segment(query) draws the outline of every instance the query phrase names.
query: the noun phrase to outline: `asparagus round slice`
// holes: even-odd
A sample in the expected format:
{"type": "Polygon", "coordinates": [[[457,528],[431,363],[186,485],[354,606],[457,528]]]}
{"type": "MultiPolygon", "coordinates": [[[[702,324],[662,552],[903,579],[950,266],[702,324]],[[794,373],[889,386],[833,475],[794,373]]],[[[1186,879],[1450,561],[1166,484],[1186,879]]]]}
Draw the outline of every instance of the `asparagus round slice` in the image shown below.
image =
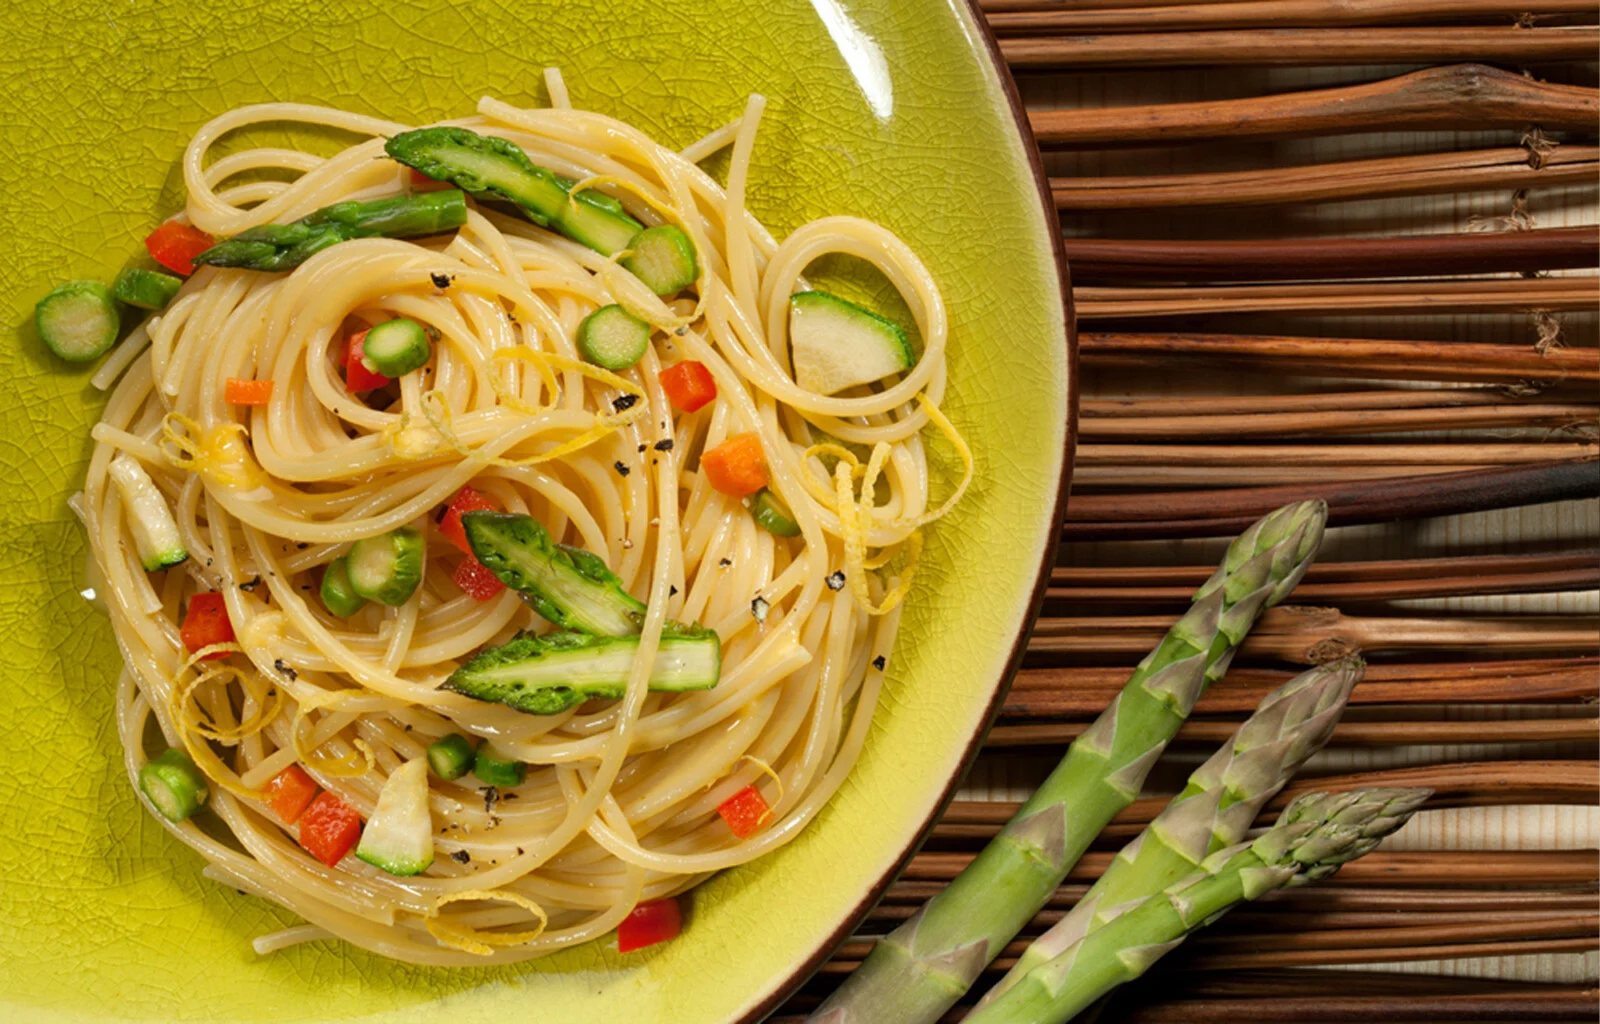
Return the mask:
{"type": "Polygon", "coordinates": [[[1016,965],[985,996],[980,1004],[993,1001],[1030,971],[1137,904],[1193,872],[1207,856],[1241,841],[1262,807],[1329,738],[1366,666],[1358,657],[1350,657],[1303,672],[1268,695],[1227,744],[1191,775],[1185,787],[1142,833],[1115,856],[1106,871],[1069,913],[1025,950],[1016,965]]]}
{"type": "Polygon", "coordinates": [[[1372,789],[1332,794],[1310,793],[1291,804],[1273,828],[1253,842],[1216,852],[1204,861],[1197,872],[1145,900],[1033,970],[997,998],[966,1018],[968,1024],[1056,1024],[1069,1020],[1116,986],[1134,980],[1186,937],[1237,904],[1287,886],[1301,886],[1328,876],[1343,864],[1366,854],[1406,822],[1432,792],[1425,789],[1372,789]]]}
{"type": "Polygon", "coordinates": [[[810,1018],[822,1024],[931,1024],[953,1005],[1003,947],[1032,918],[1112,816],[1136,798],[1145,777],[1207,686],[1223,673],[1260,612],[1284,598],[1305,573],[1320,544],[1328,510],[1324,501],[1306,501],[1285,506],[1265,516],[1232,542],[1217,572],[1196,592],[1193,605],[1138,668],[1107,710],[1071,745],[1064,759],[995,839],[942,892],[876,946],[865,961],[810,1018]]]}

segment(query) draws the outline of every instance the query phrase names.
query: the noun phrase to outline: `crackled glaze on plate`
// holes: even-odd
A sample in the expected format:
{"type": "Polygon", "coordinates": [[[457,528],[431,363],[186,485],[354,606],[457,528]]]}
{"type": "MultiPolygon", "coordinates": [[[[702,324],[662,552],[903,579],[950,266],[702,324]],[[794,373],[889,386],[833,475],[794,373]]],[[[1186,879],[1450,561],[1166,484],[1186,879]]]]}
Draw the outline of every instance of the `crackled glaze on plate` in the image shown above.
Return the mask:
{"type": "Polygon", "coordinates": [[[0,70],[7,107],[0,213],[9,252],[0,267],[6,335],[0,377],[0,636],[0,828],[0,1016],[9,1021],[437,1022],[443,1013],[529,1024],[596,1020],[724,1022],[766,1011],[865,909],[931,818],[984,725],[1028,614],[1062,483],[1070,372],[1060,279],[1031,168],[985,42],[965,5],[844,2],[489,3],[466,0],[294,3],[22,2],[0,14],[9,53],[0,70]],[[79,485],[101,399],[84,370],[55,362],[31,331],[31,304],[59,279],[110,276],[140,250],[140,238],[181,201],[177,159],[191,131],[227,107],[269,99],[324,103],[414,122],[468,113],[483,93],[526,104],[544,103],[539,68],[561,65],[576,104],[623,117],[679,145],[737,116],[750,90],[770,98],[753,170],[750,206],[779,234],[823,213],[859,213],[888,225],[923,255],[952,311],[949,411],[978,453],[978,477],[965,502],[933,531],[868,748],[839,797],[793,845],[696,890],[685,935],[663,947],[623,957],[594,943],[520,968],[445,971],[409,967],[326,942],[256,958],[248,940],[292,921],[289,914],[200,878],[201,861],[140,812],[125,776],[110,713],[119,658],[107,623],[76,594],[86,545],[64,501],[79,485]]]}

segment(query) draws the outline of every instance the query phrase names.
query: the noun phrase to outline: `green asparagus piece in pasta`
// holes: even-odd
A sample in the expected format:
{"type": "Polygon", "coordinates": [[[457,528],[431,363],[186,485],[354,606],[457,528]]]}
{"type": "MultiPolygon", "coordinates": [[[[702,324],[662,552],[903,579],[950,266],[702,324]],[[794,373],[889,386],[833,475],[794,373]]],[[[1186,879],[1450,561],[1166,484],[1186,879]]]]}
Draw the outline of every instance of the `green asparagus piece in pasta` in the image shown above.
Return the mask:
{"type": "MultiPolygon", "coordinates": [[[[530,714],[554,714],[590,699],[621,699],[639,647],[639,637],[600,637],[571,632],[555,632],[541,636],[525,635],[499,646],[487,648],[456,670],[443,684],[443,688],[481,700],[500,703],[530,714]]],[[[648,685],[655,692],[676,692],[711,688],[720,676],[720,643],[716,632],[706,628],[668,623],[662,633],[648,685]]]]}
{"type": "Polygon", "coordinates": [[[1303,575],[1320,545],[1328,507],[1319,500],[1288,505],[1265,516],[1232,542],[1217,572],[1196,592],[1192,606],[1134,672],[1126,686],[1090,728],[1071,745],[1064,759],[994,840],[938,895],[876,946],[865,961],[812,1016],[818,1024],[933,1024],[952,1006],[1002,948],[1038,912],[1102,827],[1137,797],[1146,776],[1206,688],[1223,673],[1261,611],[1285,598],[1303,575]]]}
{"type": "Polygon", "coordinates": [[[194,264],[275,272],[293,269],[318,252],[349,239],[372,237],[413,237],[442,233],[464,225],[467,211],[464,194],[458,190],[444,190],[367,202],[347,201],[328,206],[290,224],[269,224],[251,228],[208,249],[193,259],[194,264]]]}
{"type": "Polygon", "coordinates": [[[983,999],[991,1002],[1038,965],[1057,956],[1086,935],[1195,870],[1207,856],[1241,841],[1262,807],[1329,738],[1365,668],[1360,658],[1350,657],[1303,672],[1267,696],[1227,744],[1191,775],[1186,786],[1134,841],[1124,847],[1073,910],[1026,949],[1014,967],[983,999]]]}
{"type": "Polygon", "coordinates": [[[630,636],[638,633],[647,606],[630,595],[600,557],[585,550],[555,543],[540,523],[528,515],[475,510],[462,516],[462,526],[474,556],[506,586],[519,592],[540,616],[557,625],[598,636],[630,636]]]}
{"type": "Polygon", "coordinates": [[[388,140],[385,149],[390,157],[435,180],[450,182],[479,198],[505,200],[517,206],[534,224],[555,229],[607,256],[620,252],[643,230],[643,225],[628,215],[616,199],[591,189],[572,194],[574,182],[532,162],[521,148],[503,138],[481,135],[464,128],[443,126],[406,131],[388,140]]]}
{"type": "Polygon", "coordinates": [[[966,1018],[968,1024],[1060,1024],[1071,1019],[1113,988],[1138,978],[1157,960],[1188,936],[1237,904],[1281,888],[1308,884],[1332,874],[1343,864],[1370,852],[1388,835],[1403,825],[1432,792],[1425,789],[1372,789],[1333,794],[1311,793],[1293,802],[1275,826],[1255,841],[1213,853],[1189,876],[1151,896],[1034,969],[1004,993],[966,1018]]]}

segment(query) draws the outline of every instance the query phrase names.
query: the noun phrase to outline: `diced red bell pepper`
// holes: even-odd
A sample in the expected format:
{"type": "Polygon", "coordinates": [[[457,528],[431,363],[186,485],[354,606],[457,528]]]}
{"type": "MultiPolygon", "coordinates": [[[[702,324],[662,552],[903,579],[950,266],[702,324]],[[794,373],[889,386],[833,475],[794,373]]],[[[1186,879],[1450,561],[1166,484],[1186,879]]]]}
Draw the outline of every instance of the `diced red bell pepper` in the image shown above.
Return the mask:
{"type": "Polygon", "coordinates": [[[493,573],[473,556],[468,555],[452,574],[452,580],[461,590],[476,601],[483,602],[493,599],[505,590],[505,586],[493,573]]]}
{"type": "Polygon", "coordinates": [[[638,904],[618,926],[618,949],[620,953],[626,953],[670,940],[680,934],[682,929],[682,918],[681,909],[675,898],[638,904]]]}
{"type": "Polygon", "coordinates": [[[683,412],[695,412],[717,397],[717,388],[712,374],[702,363],[692,360],[684,360],[662,371],[659,376],[662,387],[672,404],[683,412]]]}
{"type": "MultiPolygon", "coordinates": [[[[190,598],[185,617],[180,628],[180,637],[187,651],[192,654],[206,647],[218,644],[233,643],[236,638],[227,611],[223,596],[216,592],[203,592],[190,598]]],[[[226,652],[215,652],[202,660],[213,660],[227,656],[226,652]]]]}
{"type": "Polygon", "coordinates": [[[225,384],[225,401],[230,404],[246,406],[265,406],[270,400],[274,385],[272,380],[243,379],[229,377],[225,384]]]}
{"type": "Polygon", "coordinates": [[[320,791],[320,787],[299,764],[292,764],[270,780],[266,787],[266,801],[277,816],[287,824],[293,825],[300,817],[320,791]]]}
{"type": "Polygon", "coordinates": [[[333,867],[354,847],[360,836],[362,824],[359,814],[334,794],[324,791],[315,798],[299,817],[300,845],[327,866],[333,867]]]}
{"type": "Polygon", "coordinates": [[[768,480],[766,465],[758,434],[753,431],[729,438],[701,455],[700,467],[716,490],[734,497],[743,497],[754,493],[767,486],[768,480]]]}
{"type": "Polygon", "coordinates": [[[498,507],[495,503],[469,486],[463,486],[452,499],[439,525],[439,530],[442,536],[458,549],[470,556],[472,552],[460,518],[467,512],[487,510],[497,511],[498,507]]]}
{"type": "Polygon", "coordinates": [[[755,786],[751,785],[739,790],[716,808],[733,833],[740,839],[748,838],[756,833],[772,812],[766,800],[755,786]]]}
{"type": "Polygon", "coordinates": [[[214,240],[207,234],[189,225],[169,220],[156,228],[144,241],[151,256],[158,262],[175,273],[186,276],[194,273],[192,259],[214,245],[214,240]]]}
{"type": "Polygon", "coordinates": [[[444,182],[431,178],[414,168],[409,168],[409,184],[412,191],[433,191],[453,187],[449,182],[444,182]]]}
{"type": "Polygon", "coordinates": [[[383,387],[390,382],[390,378],[369,368],[364,359],[364,341],[368,331],[364,330],[348,338],[344,359],[347,391],[352,393],[368,391],[383,387]]]}

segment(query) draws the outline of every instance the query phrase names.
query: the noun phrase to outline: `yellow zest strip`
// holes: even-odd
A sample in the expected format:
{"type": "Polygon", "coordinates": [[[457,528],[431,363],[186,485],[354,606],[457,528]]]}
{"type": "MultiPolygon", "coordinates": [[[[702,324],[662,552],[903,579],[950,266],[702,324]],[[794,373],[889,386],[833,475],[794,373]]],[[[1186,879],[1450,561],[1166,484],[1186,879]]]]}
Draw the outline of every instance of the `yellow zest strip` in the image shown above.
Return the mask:
{"type": "Polygon", "coordinates": [[[548,925],[548,915],[537,903],[517,893],[505,890],[468,890],[439,897],[426,914],[425,925],[430,934],[442,945],[483,956],[492,955],[496,946],[505,947],[528,943],[542,935],[548,925]],[[529,931],[510,933],[484,931],[464,925],[442,920],[439,915],[443,907],[455,901],[487,900],[511,903],[527,910],[538,919],[537,927],[529,931]]]}
{"type": "Polygon", "coordinates": [[[758,827],[765,824],[768,818],[775,815],[774,807],[783,802],[785,791],[784,784],[780,776],[770,764],[761,758],[748,754],[743,754],[733,762],[735,766],[741,761],[748,761],[755,765],[763,774],[771,778],[775,784],[777,792],[774,800],[768,802],[767,809],[757,823],[758,827]]]}
{"type": "MultiPolygon", "coordinates": [[[[919,393],[916,398],[932,423],[955,448],[963,464],[963,475],[955,489],[936,510],[925,513],[913,519],[898,519],[883,525],[889,528],[919,527],[942,518],[962,499],[974,476],[974,459],[970,448],[962,436],[934,402],[919,393]]],[[[863,467],[851,451],[834,442],[814,444],[801,455],[803,462],[815,457],[832,456],[851,467],[852,477],[865,476],[871,466],[863,467]]],[[[810,471],[801,474],[802,484],[813,499],[829,511],[839,512],[835,497],[810,471]]],[[[889,559],[880,557],[876,564],[868,564],[867,568],[878,568],[889,559]]]]}
{"type": "Polygon", "coordinates": [[[964,495],[974,475],[974,459],[970,448],[962,436],[934,402],[919,392],[917,399],[930,420],[956,449],[963,464],[963,475],[955,490],[951,493],[936,511],[925,513],[916,519],[914,525],[922,526],[941,518],[949,512],[964,495]]]}
{"type": "Polygon", "coordinates": [[[376,763],[375,754],[367,743],[359,738],[352,739],[353,753],[341,758],[326,756],[320,753],[320,747],[311,751],[304,746],[303,727],[308,719],[308,713],[313,710],[333,708],[349,699],[362,696],[358,691],[325,691],[306,695],[299,703],[291,728],[292,743],[297,759],[318,771],[333,777],[355,777],[363,775],[372,770],[376,763]]]}
{"type": "Polygon", "coordinates": [[[189,682],[183,682],[183,676],[209,656],[220,653],[244,653],[237,643],[208,645],[193,653],[180,667],[171,682],[172,716],[179,726],[181,740],[190,757],[209,779],[230,792],[247,799],[264,799],[263,792],[246,787],[241,778],[211,749],[207,739],[231,747],[264,729],[280,712],[283,700],[281,689],[267,683],[254,673],[242,671],[233,665],[206,663],[189,682]],[[201,684],[220,682],[224,687],[235,681],[255,700],[258,710],[253,718],[230,729],[219,729],[207,721],[197,702],[190,702],[194,692],[201,684]]]}
{"type": "Polygon", "coordinates": [[[552,385],[552,404],[534,412],[544,412],[553,408],[558,391],[554,386],[554,370],[575,372],[638,399],[630,408],[620,413],[596,414],[594,426],[555,448],[540,455],[511,459],[495,456],[487,461],[492,464],[509,467],[532,465],[559,458],[586,447],[608,436],[617,430],[647,416],[650,410],[643,389],[622,377],[603,368],[563,355],[539,352],[524,346],[511,346],[493,352],[494,360],[516,360],[531,363],[552,385]]]}
{"type": "Polygon", "coordinates": [[[242,424],[225,422],[204,433],[197,422],[179,413],[169,413],[162,419],[162,436],[159,446],[164,456],[176,468],[204,475],[218,485],[252,490],[266,482],[266,476],[256,463],[247,443],[248,431],[242,424]]]}
{"type": "MultiPolygon", "coordinates": [[[[842,460],[835,468],[836,501],[846,565],[846,576],[853,598],[870,615],[881,615],[893,609],[909,590],[922,548],[922,537],[919,530],[913,530],[902,545],[907,559],[900,578],[877,605],[871,601],[867,583],[868,566],[866,537],[872,528],[873,500],[871,489],[864,482],[861,499],[855,496],[853,484],[853,468],[842,460]]],[[[867,473],[874,477],[873,464],[882,465],[876,449],[867,473]]],[[[881,558],[873,560],[874,567],[881,566],[885,560],[881,558]]],[[[887,449],[881,442],[879,448],[887,449]]]]}

